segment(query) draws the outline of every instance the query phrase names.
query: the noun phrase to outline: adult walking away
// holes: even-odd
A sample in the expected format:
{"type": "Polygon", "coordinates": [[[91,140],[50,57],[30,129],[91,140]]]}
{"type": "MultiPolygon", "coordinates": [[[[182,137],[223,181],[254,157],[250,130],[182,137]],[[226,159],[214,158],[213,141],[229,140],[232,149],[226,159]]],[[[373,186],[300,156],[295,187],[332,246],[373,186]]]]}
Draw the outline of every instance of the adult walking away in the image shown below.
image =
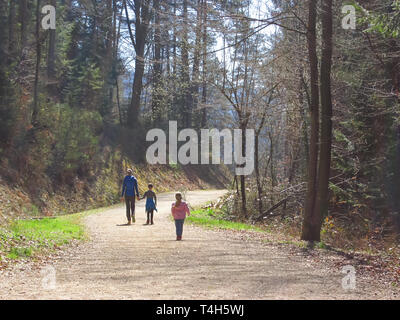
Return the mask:
{"type": "Polygon", "coordinates": [[[176,198],[176,202],[172,204],[171,212],[175,221],[177,240],[179,241],[182,240],[183,226],[186,215],[190,216],[190,211],[186,202],[182,201],[182,197],[181,193],[176,193],[175,198],[176,198]]]}
{"type": "Polygon", "coordinates": [[[138,200],[140,200],[140,196],[139,195],[137,179],[133,176],[133,173],[131,169],[127,169],[127,174],[124,179],[123,183],[121,199],[122,202],[125,197],[126,209],[126,215],[128,220],[128,224],[129,226],[132,222],[130,221],[135,222],[135,193],[136,191],[136,196],[138,200]]]}

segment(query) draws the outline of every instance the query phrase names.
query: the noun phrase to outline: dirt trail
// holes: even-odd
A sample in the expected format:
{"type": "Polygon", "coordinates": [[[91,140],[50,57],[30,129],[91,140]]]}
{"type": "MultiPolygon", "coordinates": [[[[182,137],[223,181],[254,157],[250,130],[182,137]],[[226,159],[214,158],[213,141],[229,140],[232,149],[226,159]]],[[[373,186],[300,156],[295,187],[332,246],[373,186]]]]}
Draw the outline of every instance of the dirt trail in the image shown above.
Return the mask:
{"type": "MultiPolygon", "coordinates": [[[[159,194],[159,212],[155,214],[155,225],[145,226],[144,201],[137,202],[136,223],[130,226],[122,226],[125,222],[124,206],[114,208],[86,217],[86,223],[91,236],[91,241],[67,250],[57,259],[51,262],[56,271],[56,285],[54,289],[42,289],[42,277],[39,268],[29,268],[4,272],[0,276],[0,299],[345,299],[388,298],[387,292],[365,279],[357,279],[357,286],[355,290],[345,292],[340,283],[344,275],[339,271],[316,264],[302,256],[294,253],[285,246],[248,239],[244,240],[233,232],[210,230],[185,224],[182,242],[175,241],[174,225],[169,216],[173,194],[159,194]]],[[[187,193],[188,202],[193,206],[212,200],[223,194],[223,191],[195,191],[187,193]]]]}

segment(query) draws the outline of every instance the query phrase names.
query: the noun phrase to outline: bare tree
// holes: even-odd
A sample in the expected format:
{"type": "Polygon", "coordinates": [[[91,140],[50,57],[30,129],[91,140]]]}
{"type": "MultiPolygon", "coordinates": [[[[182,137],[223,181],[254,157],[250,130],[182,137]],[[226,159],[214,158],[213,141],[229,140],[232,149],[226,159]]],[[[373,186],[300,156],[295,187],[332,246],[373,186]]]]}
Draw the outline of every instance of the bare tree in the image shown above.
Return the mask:
{"type": "Polygon", "coordinates": [[[127,118],[129,128],[136,128],[138,124],[140,105],[141,101],[140,100],[143,87],[143,79],[145,63],[145,49],[150,17],[150,0],[134,0],[133,3],[128,0],[123,0],[130,38],[136,54],[135,61],[135,70],[132,91],[132,95],[127,118]],[[130,20],[128,6],[135,12],[135,19],[134,24],[135,28],[135,32],[132,31],[132,21],[130,20]]]}

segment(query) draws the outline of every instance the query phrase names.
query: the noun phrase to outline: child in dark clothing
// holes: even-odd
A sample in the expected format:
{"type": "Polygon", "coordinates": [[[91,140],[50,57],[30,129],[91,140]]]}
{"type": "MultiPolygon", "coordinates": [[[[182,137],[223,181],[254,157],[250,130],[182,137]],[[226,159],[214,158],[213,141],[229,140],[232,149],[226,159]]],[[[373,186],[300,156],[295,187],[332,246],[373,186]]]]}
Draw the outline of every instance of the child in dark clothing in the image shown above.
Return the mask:
{"type": "Polygon", "coordinates": [[[147,220],[146,224],[148,225],[150,222],[153,226],[154,222],[153,221],[154,210],[158,211],[157,210],[156,208],[157,200],[155,192],[152,191],[154,185],[150,184],[149,183],[148,188],[149,190],[145,192],[142,198],[141,199],[147,198],[146,201],[146,207],[145,205],[147,216],[147,220]]]}

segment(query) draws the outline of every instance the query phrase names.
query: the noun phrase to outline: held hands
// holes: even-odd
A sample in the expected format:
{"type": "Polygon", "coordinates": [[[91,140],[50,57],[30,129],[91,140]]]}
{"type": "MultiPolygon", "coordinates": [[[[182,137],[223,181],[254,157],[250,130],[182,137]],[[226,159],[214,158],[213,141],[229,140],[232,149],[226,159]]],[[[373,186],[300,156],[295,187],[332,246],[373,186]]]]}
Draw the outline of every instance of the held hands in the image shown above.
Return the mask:
{"type": "MultiPolygon", "coordinates": [[[[124,197],[121,197],[120,200],[122,203],[124,201],[124,197]]],[[[136,197],[139,202],[140,198],[140,197],[138,196],[136,197]]]]}

